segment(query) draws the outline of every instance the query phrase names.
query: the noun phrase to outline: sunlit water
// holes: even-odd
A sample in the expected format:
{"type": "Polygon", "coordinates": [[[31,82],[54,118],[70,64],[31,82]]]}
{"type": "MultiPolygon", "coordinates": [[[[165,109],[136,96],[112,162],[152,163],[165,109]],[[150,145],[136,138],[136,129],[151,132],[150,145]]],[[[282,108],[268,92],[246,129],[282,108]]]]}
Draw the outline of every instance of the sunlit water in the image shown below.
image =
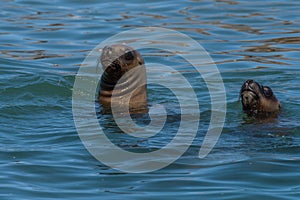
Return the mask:
{"type": "MultiPolygon", "coordinates": [[[[1,122],[0,131],[1,172],[0,193],[1,199],[47,199],[51,198],[78,199],[151,199],[159,198],[170,199],[285,199],[297,199],[300,195],[300,113],[300,77],[299,72],[300,28],[300,2],[296,0],[284,1],[225,1],[187,1],[183,2],[169,1],[123,1],[108,3],[97,1],[60,1],[2,1],[0,15],[0,118],[1,122]],[[203,159],[199,159],[198,155],[210,118],[210,99],[204,82],[199,75],[172,56],[142,51],[146,61],[172,65],[194,84],[200,106],[201,119],[197,136],[189,149],[179,160],[165,168],[155,172],[139,174],[127,174],[110,168],[94,158],[85,148],[77,133],[72,116],[72,90],[75,77],[80,65],[89,52],[102,41],[122,31],[145,26],[155,26],[173,29],[186,34],[201,44],[213,58],[222,76],[225,85],[227,100],[227,113],[225,126],[217,144],[211,153],[203,159]],[[283,108],[278,119],[263,121],[250,121],[241,111],[238,96],[241,84],[250,78],[271,87],[281,102],[283,108]]],[[[106,133],[117,145],[127,150],[136,152],[160,148],[172,139],[180,120],[178,103],[171,93],[160,87],[149,85],[148,90],[150,104],[164,103],[171,114],[162,133],[151,139],[134,139],[122,134],[108,116],[102,116],[102,122],[108,127],[106,133]]],[[[171,76],[161,72],[162,77],[171,76]]]]}

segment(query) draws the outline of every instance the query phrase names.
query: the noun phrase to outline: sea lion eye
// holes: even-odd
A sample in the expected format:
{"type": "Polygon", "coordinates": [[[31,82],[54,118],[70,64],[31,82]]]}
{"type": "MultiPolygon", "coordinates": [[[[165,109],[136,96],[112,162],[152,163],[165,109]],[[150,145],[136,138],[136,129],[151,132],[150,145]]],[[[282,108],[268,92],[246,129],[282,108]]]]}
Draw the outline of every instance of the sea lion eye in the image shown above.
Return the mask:
{"type": "Polygon", "coordinates": [[[134,58],[134,52],[133,51],[129,51],[125,53],[124,56],[125,60],[133,60],[134,58]]]}
{"type": "Polygon", "coordinates": [[[270,97],[274,95],[273,94],[272,89],[266,86],[264,86],[263,89],[264,89],[264,93],[266,97],[270,97]]]}

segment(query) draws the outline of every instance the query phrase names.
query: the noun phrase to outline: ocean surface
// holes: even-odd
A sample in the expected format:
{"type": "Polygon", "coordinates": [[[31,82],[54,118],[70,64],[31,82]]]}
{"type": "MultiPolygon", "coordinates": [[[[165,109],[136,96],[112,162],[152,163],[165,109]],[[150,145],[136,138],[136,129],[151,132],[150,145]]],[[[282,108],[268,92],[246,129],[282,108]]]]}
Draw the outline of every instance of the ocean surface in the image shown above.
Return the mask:
{"type": "MultiPolygon", "coordinates": [[[[2,0],[0,12],[0,193],[0,199],[150,199],[296,199],[300,198],[300,16],[300,0],[281,1],[235,0],[148,1],[144,0],[115,1],[111,2],[91,0],[83,1],[58,0],[52,1],[20,0],[2,0]],[[199,152],[210,124],[212,114],[210,94],[206,82],[201,74],[177,55],[153,49],[144,49],[140,51],[156,83],[167,80],[182,92],[184,102],[191,103],[190,88],[176,83],[176,74],[167,70],[157,71],[147,63],[157,63],[170,66],[189,81],[194,90],[200,108],[192,111],[200,115],[199,125],[193,120],[184,128],[185,134],[195,132],[196,136],[181,157],[160,169],[142,173],[130,173],[116,169],[94,156],[78,132],[72,108],[74,85],[76,76],[83,65],[85,58],[102,42],[119,33],[142,27],[157,27],[175,31],[186,35],[199,43],[207,52],[215,64],[222,78],[226,95],[226,118],[221,134],[212,150],[203,158],[199,158],[199,152]],[[282,109],[277,118],[263,120],[248,118],[242,111],[238,98],[241,85],[246,79],[253,79],[264,85],[270,86],[281,103],[282,109]]],[[[155,136],[148,138],[137,138],[123,133],[114,121],[112,115],[103,115],[97,112],[97,101],[95,112],[98,120],[106,135],[114,145],[125,151],[140,154],[158,151],[166,146],[175,137],[182,120],[178,97],[169,89],[158,84],[148,84],[148,100],[150,105],[160,104],[165,106],[168,116],[162,130],[155,136]]],[[[132,159],[122,158],[120,165],[130,167],[140,161],[132,159]]],[[[156,109],[151,119],[164,114],[160,109],[156,109]]],[[[110,147],[103,147],[99,144],[99,149],[108,152],[110,147]]],[[[137,119],[138,123],[149,123],[149,118],[142,122],[137,119]]],[[[165,162],[165,157],[157,162],[165,162]]],[[[144,163],[148,163],[146,154],[144,163]]]]}

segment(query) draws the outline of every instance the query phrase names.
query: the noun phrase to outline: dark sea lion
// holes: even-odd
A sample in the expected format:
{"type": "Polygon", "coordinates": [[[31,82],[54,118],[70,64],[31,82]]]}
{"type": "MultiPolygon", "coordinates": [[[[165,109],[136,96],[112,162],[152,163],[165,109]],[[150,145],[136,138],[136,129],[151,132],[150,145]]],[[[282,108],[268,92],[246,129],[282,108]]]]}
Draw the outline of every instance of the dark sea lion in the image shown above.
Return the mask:
{"type": "Polygon", "coordinates": [[[260,84],[252,80],[247,80],[242,86],[240,92],[240,94],[242,105],[244,112],[250,115],[260,115],[277,114],[281,108],[280,103],[274,94],[271,88],[267,86],[260,85],[260,84]]]}
{"type": "Polygon", "coordinates": [[[147,102],[146,71],[144,61],[140,53],[131,47],[125,45],[117,44],[116,45],[106,46],[102,49],[101,59],[101,63],[104,71],[101,77],[100,89],[98,98],[99,102],[105,110],[105,112],[110,112],[112,107],[116,110],[120,112],[125,112],[129,105],[129,114],[142,113],[148,113],[147,102]]]}

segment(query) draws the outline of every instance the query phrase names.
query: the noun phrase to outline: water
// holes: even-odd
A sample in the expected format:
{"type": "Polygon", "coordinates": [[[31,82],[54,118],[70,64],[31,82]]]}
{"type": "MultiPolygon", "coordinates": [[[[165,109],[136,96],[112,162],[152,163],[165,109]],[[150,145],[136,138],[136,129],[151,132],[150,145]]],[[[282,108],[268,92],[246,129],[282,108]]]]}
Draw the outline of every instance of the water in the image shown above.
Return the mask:
{"type": "MultiPolygon", "coordinates": [[[[300,109],[299,67],[300,31],[300,2],[296,0],[282,1],[243,1],[205,1],[132,1],[107,3],[98,1],[65,1],[59,0],[51,2],[31,1],[2,1],[0,15],[0,64],[0,122],[0,164],[1,168],[0,199],[49,199],[53,198],[92,199],[197,199],[297,199],[300,195],[299,179],[300,149],[299,113],[300,109]],[[191,80],[199,80],[199,86],[196,90],[200,106],[201,120],[197,136],[190,148],[179,160],[165,168],[152,173],[130,174],[114,170],[95,159],[85,148],[76,131],[72,114],[72,89],[76,73],[87,54],[100,42],[122,31],[145,26],[155,26],[173,29],[188,35],[197,41],[208,51],[220,70],[225,85],[227,98],[227,112],[226,121],[221,137],[212,152],[202,160],[197,157],[210,117],[209,99],[203,80],[175,57],[144,52],[146,63],[157,61],[167,64],[173,63],[176,69],[184,69],[183,74],[191,80]],[[241,84],[249,77],[271,87],[281,102],[283,109],[278,119],[266,121],[250,121],[246,119],[237,100],[241,84]]],[[[150,102],[166,103],[171,109],[172,114],[165,132],[171,135],[161,135],[150,140],[128,138],[125,134],[116,134],[117,129],[112,122],[107,134],[121,147],[130,151],[143,151],[148,148],[155,149],[165,146],[164,139],[169,142],[178,124],[178,107],[171,105],[177,102],[161,88],[152,85],[149,89],[150,102]]],[[[166,77],[170,74],[160,74],[166,77]]]]}

